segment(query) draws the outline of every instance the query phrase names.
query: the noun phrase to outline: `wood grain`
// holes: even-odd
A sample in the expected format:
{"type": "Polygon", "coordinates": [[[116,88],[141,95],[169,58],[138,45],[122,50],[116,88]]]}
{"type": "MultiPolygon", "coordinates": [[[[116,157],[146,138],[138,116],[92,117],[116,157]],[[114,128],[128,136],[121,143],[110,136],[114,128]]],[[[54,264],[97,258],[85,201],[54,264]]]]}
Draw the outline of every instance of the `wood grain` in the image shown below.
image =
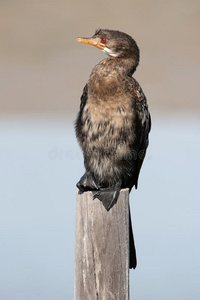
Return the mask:
{"type": "Polygon", "coordinates": [[[120,193],[117,203],[110,211],[106,211],[101,202],[97,199],[93,200],[92,193],[88,192],[81,194],[77,194],[76,211],[76,231],[75,254],[75,300],[129,300],[129,190],[124,188],[120,193]]]}

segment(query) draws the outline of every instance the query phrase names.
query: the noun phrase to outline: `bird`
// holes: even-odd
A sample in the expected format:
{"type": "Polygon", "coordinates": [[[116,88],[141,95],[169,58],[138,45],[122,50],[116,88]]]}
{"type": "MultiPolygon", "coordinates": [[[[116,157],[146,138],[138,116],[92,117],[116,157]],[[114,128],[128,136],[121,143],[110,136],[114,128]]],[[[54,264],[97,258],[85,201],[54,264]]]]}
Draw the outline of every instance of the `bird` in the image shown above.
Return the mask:
{"type": "MultiPolygon", "coordinates": [[[[140,50],[135,40],[129,35],[121,31],[106,29],[97,29],[92,37],[88,38],[77,38],[78,42],[92,45],[103,51],[108,56],[98,63],[93,69],[88,81],[85,86],[81,98],[80,109],[75,124],[76,136],[83,153],[84,159],[85,173],[80,179],[77,185],[79,192],[92,191],[93,197],[99,199],[108,212],[116,203],[121,189],[128,188],[130,192],[134,185],[137,190],[140,170],[144,159],[149,142],[149,133],[151,129],[151,117],[149,112],[146,98],[142,89],[139,84],[132,76],[139,64],[140,56],[140,50]]],[[[130,251],[129,268],[135,268],[137,264],[136,253],[131,222],[130,209],[129,210],[129,237],[130,251]]]]}

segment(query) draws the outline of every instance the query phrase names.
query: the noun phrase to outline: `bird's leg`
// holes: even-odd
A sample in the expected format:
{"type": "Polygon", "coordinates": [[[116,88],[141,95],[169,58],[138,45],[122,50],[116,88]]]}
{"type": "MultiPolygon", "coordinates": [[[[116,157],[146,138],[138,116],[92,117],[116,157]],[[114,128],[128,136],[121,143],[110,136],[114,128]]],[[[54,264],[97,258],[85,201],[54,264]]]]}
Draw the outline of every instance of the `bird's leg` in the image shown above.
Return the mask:
{"type": "Polygon", "coordinates": [[[93,197],[94,199],[97,198],[102,202],[107,211],[109,211],[114,205],[117,201],[120,192],[121,186],[121,182],[120,180],[117,184],[111,187],[105,188],[100,188],[99,191],[93,191],[93,197]]]}
{"type": "Polygon", "coordinates": [[[99,190],[99,188],[95,181],[94,180],[93,176],[88,172],[86,172],[81,178],[77,184],[76,185],[81,192],[89,191],[94,190],[99,190]]]}

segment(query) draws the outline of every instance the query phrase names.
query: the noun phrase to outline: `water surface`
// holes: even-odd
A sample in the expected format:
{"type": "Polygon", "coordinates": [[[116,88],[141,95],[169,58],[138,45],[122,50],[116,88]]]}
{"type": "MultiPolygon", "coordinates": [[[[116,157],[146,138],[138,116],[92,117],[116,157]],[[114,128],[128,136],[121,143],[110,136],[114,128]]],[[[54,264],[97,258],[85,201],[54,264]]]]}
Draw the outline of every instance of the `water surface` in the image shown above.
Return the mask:
{"type": "MultiPolygon", "coordinates": [[[[83,173],[83,161],[80,149],[75,139],[73,123],[66,120],[53,117],[29,117],[18,119],[2,119],[0,123],[0,178],[1,182],[0,197],[0,237],[1,241],[0,254],[0,300],[58,300],[73,299],[75,200],[75,184],[83,173]]],[[[140,177],[138,191],[133,190],[130,197],[138,260],[138,268],[130,274],[131,299],[144,300],[155,300],[200,299],[200,289],[199,285],[200,271],[199,255],[200,251],[200,236],[199,232],[200,224],[200,196],[199,183],[200,121],[196,116],[186,116],[172,117],[166,116],[154,117],[149,149],[140,177]]]]}

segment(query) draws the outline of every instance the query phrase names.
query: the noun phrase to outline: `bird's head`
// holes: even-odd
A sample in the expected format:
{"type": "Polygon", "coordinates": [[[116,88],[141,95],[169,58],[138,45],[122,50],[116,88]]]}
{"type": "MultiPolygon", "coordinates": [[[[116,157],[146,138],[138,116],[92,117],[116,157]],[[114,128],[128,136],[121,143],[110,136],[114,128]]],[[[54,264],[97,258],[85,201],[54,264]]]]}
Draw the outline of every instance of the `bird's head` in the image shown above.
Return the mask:
{"type": "Polygon", "coordinates": [[[134,39],[130,36],[122,32],[113,30],[103,29],[98,29],[95,33],[91,38],[78,38],[77,41],[83,43],[89,44],[95,46],[100,49],[104,52],[109,56],[111,57],[126,58],[131,58],[135,60],[135,66],[136,68],[139,63],[139,49],[134,39]]]}

